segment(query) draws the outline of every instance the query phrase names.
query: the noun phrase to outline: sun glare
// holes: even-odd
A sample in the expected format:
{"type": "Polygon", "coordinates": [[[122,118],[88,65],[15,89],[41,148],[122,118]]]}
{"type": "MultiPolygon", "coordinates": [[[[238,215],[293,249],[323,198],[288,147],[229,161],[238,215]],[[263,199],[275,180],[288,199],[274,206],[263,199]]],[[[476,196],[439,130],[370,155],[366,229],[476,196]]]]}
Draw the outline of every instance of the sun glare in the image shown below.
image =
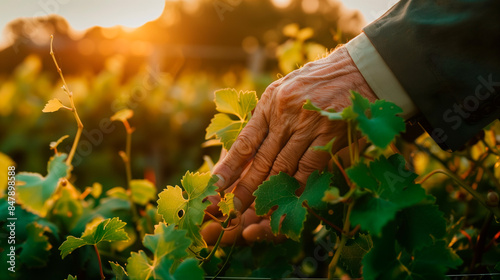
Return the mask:
{"type": "Polygon", "coordinates": [[[273,3],[276,7],[281,8],[285,8],[289,6],[291,2],[291,0],[272,0],[273,3]]]}
{"type": "Polygon", "coordinates": [[[64,1],[60,0],[50,1],[37,1],[32,5],[10,5],[2,0],[0,3],[0,31],[4,29],[9,22],[18,18],[43,18],[49,15],[58,15],[64,17],[75,31],[82,31],[94,26],[108,27],[119,26],[126,28],[136,28],[159,17],[162,13],[165,7],[165,0],[108,0],[104,1],[100,0],[78,0],[64,1]]]}
{"type": "Polygon", "coordinates": [[[65,17],[73,28],[77,30],[83,30],[93,26],[109,27],[118,26],[129,28],[136,28],[160,16],[165,6],[165,1],[153,0],[140,1],[128,0],[121,0],[101,1],[95,6],[87,4],[90,1],[82,1],[78,0],[80,9],[68,9],[67,14],[62,7],[59,14],[65,17]],[[96,11],[95,7],[100,7],[96,11]]]}

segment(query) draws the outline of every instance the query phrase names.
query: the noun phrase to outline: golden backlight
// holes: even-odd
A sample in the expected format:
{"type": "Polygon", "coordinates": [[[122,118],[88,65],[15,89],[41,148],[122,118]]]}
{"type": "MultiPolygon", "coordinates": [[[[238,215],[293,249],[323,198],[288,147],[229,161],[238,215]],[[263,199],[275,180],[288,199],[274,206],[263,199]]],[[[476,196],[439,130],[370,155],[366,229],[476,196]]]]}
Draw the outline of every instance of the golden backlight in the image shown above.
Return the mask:
{"type": "Polygon", "coordinates": [[[135,28],[157,18],[161,15],[165,5],[165,0],[108,0],[104,1],[96,0],[39,0],[28,5],[18,4],[9,4],[10,1],[0,1],[0,30],[3,30],[9,22],[18,18],[36,18],[45,17],[49,15],[59,15],[66,19],[73,29],[78,30],[84,30],[94,26],[108,27],[117,26],[121,26],[129,28],[135,28]]]}
{"type": "Polygon", "coordinates": [[[143,1],[129,0],[125,0],[97,1],[95,6],[88,3],[95,1],[73,0],[65,5],[72,5],[71,9],[67,9],[67,14],[62,6],[59,14],[67,19],[70,25],[77,30],[83,30],[93,26],[109,27],[116,26],[122,26],[128,28],[135,28],[159,17],[165,6],[165,1],[161,0],[147,0],[143,1]]]}

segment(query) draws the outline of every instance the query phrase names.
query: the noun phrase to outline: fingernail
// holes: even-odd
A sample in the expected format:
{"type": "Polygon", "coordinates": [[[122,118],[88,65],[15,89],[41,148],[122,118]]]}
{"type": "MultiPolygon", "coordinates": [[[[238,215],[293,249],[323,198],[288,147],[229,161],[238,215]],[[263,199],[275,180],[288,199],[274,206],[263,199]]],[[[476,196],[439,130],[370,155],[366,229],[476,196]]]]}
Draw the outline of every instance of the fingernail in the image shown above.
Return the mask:
{"type": "Polygon", "coordinates": [[[219,179],[215,184],[216,186],[220,188],[224,188],[225,184],[225,180],[221,175],[217,174],[215,174],[219,179]]]}
{"type": "Polygon", "coordinates": [[[235,196],[233,199],[234,207],[236,211],[241,212],[243,206],[241,200],[235,196]]]}

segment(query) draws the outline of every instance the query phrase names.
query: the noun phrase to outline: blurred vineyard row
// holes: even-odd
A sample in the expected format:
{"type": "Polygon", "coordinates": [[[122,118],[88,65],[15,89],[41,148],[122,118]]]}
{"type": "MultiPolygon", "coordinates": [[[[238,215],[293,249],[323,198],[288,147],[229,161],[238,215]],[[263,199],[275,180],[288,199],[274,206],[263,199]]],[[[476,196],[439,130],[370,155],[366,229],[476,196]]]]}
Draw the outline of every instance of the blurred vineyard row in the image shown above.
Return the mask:
{"type": "MultiPolygon", "coordinates": [[[[119,57],[111,57],[106,62],[106,67],[100,74],[66,78],[70,89],[74,94],[76,105],[85,128],[74,162],[76,179],[83,184],[90,184],[97,179],[104,184],[123,182],[123,165],[117,151],[124,149],[125,130],[115,123],[110,122],[109,117],[120,109],[129,108],[136,111],[131,123],[136,129],[133,140],[134,169],[150,171],[149,180],[154,173],[158,181],[163,183],[174,178],[180,178],[181,173],[187,169],[196,169],[196,165],[201,164],[203,153],[211,153],[200,148],[204,138],[204,130],[214,112],[213,91],[219,87],[232,86],[255,89],[258,82],[244,73],[240,75],[229,73],[222,77],[216,77],[203,73],[185,75],[175,80],[168,76],[145,67],[130,79],[122,81],[122,65],[119,57]]],[[[28,170],[44,173],[46,161],[50,156],[49,143],[66,134],[73,136],[76,131],[76,126],[70,112],[42,113],[43,107],[48,100],[56,97],[65,103],[67,98],[61,89],[62,83],[52,82],[56,73],[40,73],[41,63],[38,56],[30,56],[15,69],[10,77],[3,78],[0,82],[0,124],[2,132],[0,139],[0,150],[13,158],[17,165],[18,170],[28,170]]],[[[60,146],[60,151],[69,152],[72,141],[67,141],[60,146]]]]}
{"type": "MultiPolygon", "coordinates": [[[[312,36],[312,29],[298,29],[297,25],[290,25],[283,31],[290,39],[278,48],[279,65],[274,68],[280,70],[257,75],[242,67],[219,75],[205,72],[193,72],[174,75],[160,72],[145,63],[132,77],[125,74],[125,58],[119,54],[106,59],[104,69],[96,74],[90,72],[76,76],[66,76],[69,89],[73,92],[76,106],[85,128],[74,159],[74,180],[78,181],[80,186],[87,186],[97,181],[101,182],[105,189],[125,184],[124,167],[118,152],[125,149],[125,130],[117,123],[113,123],[108,119],[116,112],[127,107],[135,112],[130,124],[136,129],[132,141],[132,171],[135,178],[147,178],[159,188],[168,184],[176,184],[186,170],[196,170],[203,162],[203,155],[217,159],[218,155],[215,148],[202,148],[206,129],[215,111],[213,92],[217,89],[229,87],[244,90],[254,90],[260,95],[271,82],[281,74],[286,74],[306,62],[314,59],[325,53],[326,48],[316,43],[304,42],[312,36]]],[[[47,160],[52,154],[48,145],[64,135],[70,135],[68,139],[59,146],[59,151],[68,153],[71,148],[72,140],[76,132],[76,126],[72,114],[66,110],[44,115],[41,111],[48,100],[56,97],[64,103],[68,103],[67,97],[61,88],[62,84],[54,65],[43,65],[43,61],[38,55],[30,55],[7,76],[0,76],[0,151],[10,156],[17,166],[17,170],[45,173],[47,160]],[[42,69],[54,69],[49,72],[42,69]]]]}

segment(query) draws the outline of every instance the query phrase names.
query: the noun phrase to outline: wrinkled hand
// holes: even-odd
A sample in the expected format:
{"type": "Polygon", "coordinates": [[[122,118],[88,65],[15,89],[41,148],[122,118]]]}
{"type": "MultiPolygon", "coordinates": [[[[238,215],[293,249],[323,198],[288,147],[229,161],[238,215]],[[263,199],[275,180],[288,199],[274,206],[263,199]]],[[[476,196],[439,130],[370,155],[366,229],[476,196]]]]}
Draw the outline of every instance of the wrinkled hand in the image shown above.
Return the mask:
{"type": "MultiPolygon", "coordinates": [[[[250,121],[241,132],[228,153],[214,168],[213,173],[218,175],[220,179],[217,184],[223,191],[230,187],[235,195],[235,207],[242,213],[246,211],[254,200],[253,193],[262,182],[281,171],[295,177],[303,187],[309,175],[315,170],[321,170],[328,164],[330,154],[313,150],[309,147],[326,145],[332,138],[336,137],[333,149],[334,153],[347,145],[346,124],[339,121],[331,121],[316,112],[303,109],[303,105],[309,98],[315,105],[325,109],[340,111],[351,104],[349,90],[355,90],[373,102],[376,97],[353,62],[345,47],[340,47],[327,57],[307,64],[303,67],[274,82],[266,89],[257,105],[250,121]]],[[[259,239],[253,234],[247,234],[246,240],[259,239]]],[[[256,233],[271,231],[263,228],[252,230],[256,233]]],[[[246,222],[238,232],[242,232],[249,226],[246,222]]],[[[265,227],[265,222],[258,221],[259,227],[265,227]]]]}
{"type": "Polygon", "coordinates": [[[340,47],[327,57],[307,64],[302,68],[292,72],[269,86],[263,94],[250,121],[242,131],[225,158],[217,164],[212,172],[221,178],[217,184],[222,189],[226,189],[239,179],[239,183],[233,190],[236,199],[235,204],[236,208],[243,212],[250,206],[254,199],[253,193],[261,183],[271,176],[283,171],[294,177],[303,185],[312,171],[324,168],[328,162],[330,156],[326,153],[312,150],[309,147],[325,145],[335,136],[334,152],[347,145],[346,136],[346,127],[344,123],[331,121],[317,113],[301,108],[306,100],[310,99],[312,103],[324,109],[332,109],[339,111],[351,104],[349,90],[355,90],[373,102],[376,97],[353,62],[345,47],[340,47]],[[247,164],[251,164],[245,175],[240,178],[247,164]]]}

